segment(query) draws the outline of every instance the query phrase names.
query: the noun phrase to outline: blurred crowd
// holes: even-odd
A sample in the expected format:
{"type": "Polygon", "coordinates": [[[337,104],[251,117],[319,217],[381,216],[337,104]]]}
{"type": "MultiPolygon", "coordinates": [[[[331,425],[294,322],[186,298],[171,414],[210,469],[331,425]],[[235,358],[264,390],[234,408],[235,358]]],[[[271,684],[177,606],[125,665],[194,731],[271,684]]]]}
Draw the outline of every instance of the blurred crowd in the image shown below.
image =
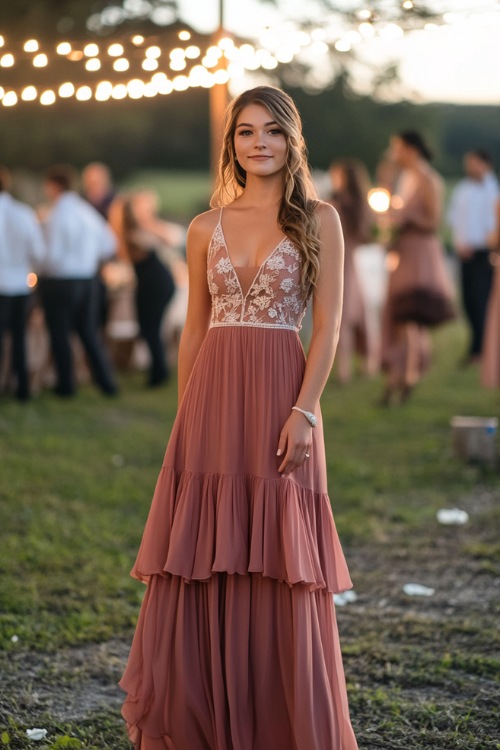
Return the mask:
{"type": "Polygon", "coordinates": [[[28,400],[34,391],[49,387],[60,397],[75,395],[79,383],[91,378],[104,394],[111,396],[117,393],[116,369],[133,366],[148,370],[147,385],[153,388],[169,381],[171,364],[183,324],[187,302],[187,271],[184,255],[185,231],[183,227],[163,220],[158,215],[158,196],[148,188],[119,194],[115,191],[109,170],[103,163],[91,163],[79,177],[69,166],[52,166],[44,175],[43,188],[45,200],[35,211],[10,195],[11,176],[6,168],[0,168],[0,389],[5,392],[14,391],[19,400],[28,400]],[[82,195],[74,189],[81,180],[82,195]]]}
{"type": "MultiPolygon", "coordinates": [[[[34,210],[11,196],[9,170],[0,167],[0,391],[25,400],[41,388],[51,388],[58,396],[69,397],[90,377],[106,396],[117,394],[116,369],[135,367],[146,371],[148,388],[168,383],[186,313],[188,283],[184,249],[185,228],[161,219],[157,194],[148,189],[117,193],[106,165],[92,162],[78,175],[68,166],[52,166],[44,176],[44,202],[34,210]]],[[[347,383],[358,369],[368,377],[384,371],[386,384],[379,403],[384,406],[405,403],[429,366],[431,359],[430,330],[457,317],[457,285],[470,331],[470,344],[460,361],[461,366],[479,365],[484,386],[500,388],[500,189],[489,154],[477,148],[464,155],[464,178],[453,188],[446,207],[444,183],[431,164],[431,153],[420,133],[409,130],[394,135],[380,163],[373,188],[365,166],[354,158],[335,161],[318,190],[339,211],[345,238],[344,303],[335,375],[339,383],[347,383]],[[445,220],[454,253],[447,256],[440,238],[445,220]]]]}

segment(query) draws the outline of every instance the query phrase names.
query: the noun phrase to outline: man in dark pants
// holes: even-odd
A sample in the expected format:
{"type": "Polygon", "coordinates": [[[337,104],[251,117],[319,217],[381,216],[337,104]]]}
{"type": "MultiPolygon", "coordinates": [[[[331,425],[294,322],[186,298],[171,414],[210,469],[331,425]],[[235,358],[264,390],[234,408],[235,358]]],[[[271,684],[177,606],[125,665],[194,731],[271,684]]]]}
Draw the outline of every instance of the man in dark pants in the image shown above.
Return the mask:
{"type": "Polygon", "coordinates": [[[117,388],[108,357],[98,333],[99,319],[99,305],[97,273],[100,264],[114,255],[116,242],[113,234],[105,221],[93,207],[71,190],[73,175],[69,167],[52,167],[46,174],[44,186],[47,195],[54,205],[46,225],[46,233],[48,252],[44,275],[40,282],[40,290],[57,372],[57,384],[54,392],[61,396],[71,396],[75,393],[76,387],[70,336],[73,330],[77,333],[83,345],[94,380],[105,394],[112,395],[116,393],[117,388]]]}
{"type": "Polygon", "coordinates": [[[499,195],[499,186],[493,171],[492,160],[486,152],[478,149],[465,154],[464,164],[467,177],[458,184],[452,194],[448,216],[448,220],[452,231],[455,250],[461,262],[461,274],[463,305],[471,328],[471,340],[466,362],[471,363],[477,362],[481,355],[486,314],[493,276],[493,268],[490,262],[489,242],[496,225],[496,205],[499,195]]]}
{"type": "Polygon", "coordinates": [[[30,396],[30,390],[25,341],[27,321],[32,302],[31,289],[28,283],[28,274],[38,268],[45,256],[45,248],[42,234],[34,211],[11,196],[8,191],[10,186],[10,173],[4,168],[0,166],[0,366],[3,358],[3,340],[7,332],[11,333],[12,367],[16,377],[16,395],[19,400],[26,401],[30,396]]]}

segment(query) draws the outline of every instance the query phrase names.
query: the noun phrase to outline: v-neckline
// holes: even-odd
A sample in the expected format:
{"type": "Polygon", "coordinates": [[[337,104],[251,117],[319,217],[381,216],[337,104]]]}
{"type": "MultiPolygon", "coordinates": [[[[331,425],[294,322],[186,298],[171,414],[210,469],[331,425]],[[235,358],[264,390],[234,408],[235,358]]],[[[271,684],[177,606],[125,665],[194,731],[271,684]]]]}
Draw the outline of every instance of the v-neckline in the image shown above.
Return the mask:
{"type": "Polygon", "coordinates": [[[222,223],[220,216],[218,224],[223,242],[227,258],[230,264],[233,273],[238,283],[241,294],[243,300],[247,300],[246,299],[252,290],[263,268],[278,250],[287,238],[285,234],[282,238],[261,264],[258,266],[235,266],[231,258],[222,223]],[[245,295],[244,294],[236,268],[249,269],[258,269],[245,295]]]}

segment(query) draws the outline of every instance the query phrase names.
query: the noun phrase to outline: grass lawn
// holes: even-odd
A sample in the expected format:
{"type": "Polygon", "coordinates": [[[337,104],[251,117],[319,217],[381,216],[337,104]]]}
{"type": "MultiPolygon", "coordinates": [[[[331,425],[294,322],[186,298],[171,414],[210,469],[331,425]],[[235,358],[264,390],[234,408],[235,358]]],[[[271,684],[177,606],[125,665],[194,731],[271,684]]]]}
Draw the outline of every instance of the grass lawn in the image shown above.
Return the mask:
{"type": "MultiPolygon", "coordinates": [[[[500,749],[500,635],[498,629],[500,582],[500,476],[495,470],[462,464],[452,456],[449,421],[456,414],[491,416],[499,413],[500,394],[480,390],[476,371],[456,369],[464,346],[464,329],[456,323],[435,335],[435,365],[410,402],[402,409],[382,410],[374,405],[382,384],[358,379],[346,387],[329,382],[322,400],[330,486],[335,518],[351,569],[358,601],[338,610],[353,721],[361,750],[376,748],[491,750],[500,749]],[[464,527],[439,527],[434,516],[439,508],[456,506],[469,511],[470,522],[464,527]],[[401,592],[404,582],[418,582],[436,589],[434,597],[413,600],[401,592]]],[[[128,746],[119,714],[121,694],[115,686],[124,665],[144,587],[127,575],[137,549],[175,411],[176,385],[154,392],[144,390],[141,375],[126,375],[120,398],[107,401],[89,386],[73,401],[61,401],[47,393],[25,406],[3,398],[0,404],[1,503],[0,519],[0,744],[10,748],[59,747],[125,750],[128,746]],[[47,727],[47,740],[34,744],[26,739],[26,728],[47,727]]]]}

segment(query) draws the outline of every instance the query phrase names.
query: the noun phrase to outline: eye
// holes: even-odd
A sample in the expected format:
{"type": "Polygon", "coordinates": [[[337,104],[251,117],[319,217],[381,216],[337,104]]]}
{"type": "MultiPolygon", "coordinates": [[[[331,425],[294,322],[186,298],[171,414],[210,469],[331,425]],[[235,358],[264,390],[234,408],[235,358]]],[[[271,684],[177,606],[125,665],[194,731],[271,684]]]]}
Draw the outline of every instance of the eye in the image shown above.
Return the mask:
{"type": "Polygon", "coordinates": [[[239,131],[238,130],[238,135],[242,136],[251,135],[252,133],[252,131],[248,129],[243,129],[239,131]]]}
{"type": "Polygon", "coordinates": [[[273,135],[282,135],[283,133],[284,132],[280,129],[278,128],[274,128],[270,130],[269,133],[273,135]]]}

